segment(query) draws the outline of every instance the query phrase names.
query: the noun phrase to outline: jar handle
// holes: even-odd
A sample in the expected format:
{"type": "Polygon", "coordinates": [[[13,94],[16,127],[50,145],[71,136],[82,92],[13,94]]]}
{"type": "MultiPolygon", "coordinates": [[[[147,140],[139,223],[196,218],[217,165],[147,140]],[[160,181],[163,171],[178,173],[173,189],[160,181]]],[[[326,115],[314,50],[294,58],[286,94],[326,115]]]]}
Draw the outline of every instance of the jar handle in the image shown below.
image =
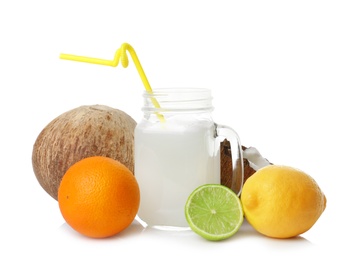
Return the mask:
{"type": "Polygon", "coordinates": [[[244,174],[243,155],[241,143],[237,133],[231,128],[225,125],[215,124],[216,133],[215,131],[215,137],[222,137],[226,139],[230,142],[231,155],[232,161],[232,173],[231,188],[238,196],[240,196],[243,184],[244,178],[244,174]]]}

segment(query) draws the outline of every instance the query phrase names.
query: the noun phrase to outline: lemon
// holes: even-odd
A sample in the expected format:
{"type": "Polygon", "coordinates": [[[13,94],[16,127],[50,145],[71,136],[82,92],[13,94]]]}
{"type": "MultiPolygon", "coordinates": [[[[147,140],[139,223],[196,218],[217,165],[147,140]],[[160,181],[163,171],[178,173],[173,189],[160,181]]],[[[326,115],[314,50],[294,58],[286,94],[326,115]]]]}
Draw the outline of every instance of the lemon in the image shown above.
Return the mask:
{"type": "Polygon", "coordinates": [[[206,239],[215,241],[227,239],[235,234],[241,226],[244,218],[241,202],[239,198],[232,190],[225,186],[218,184],[206,184],[200,186],[193,191],[188,198],[185,207],[185,215],[187,221],[194,232],[206,239]]]}
{"type": "Polygon", "coordinates": [[[314,225],[325,209],[326,205],[326,197],[314,179],[304,172],[293,167],[276,165],[270,165],[262,168],[248,178],[244,185],[241,195],[241,200],[245,217],[252,227],[262,234],[269,237],[280,238],[290,238],[301,234],[307,231],[314,225]]]}

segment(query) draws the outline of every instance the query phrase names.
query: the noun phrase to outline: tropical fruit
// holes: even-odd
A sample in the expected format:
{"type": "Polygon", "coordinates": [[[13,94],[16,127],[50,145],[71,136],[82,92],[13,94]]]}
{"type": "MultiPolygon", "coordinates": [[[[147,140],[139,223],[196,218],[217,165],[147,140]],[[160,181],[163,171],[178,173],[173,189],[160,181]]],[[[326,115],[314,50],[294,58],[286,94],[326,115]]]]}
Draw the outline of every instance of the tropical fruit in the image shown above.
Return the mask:
{"type": "Polygon", "coordinates": [[[245,216],[247,220],[258,232],[269,237],[280,238],[290,238],[301,234],[307,231],[314,225],[325,209],[326,205],[326,197],[314,179],[304,172],[293,167],[276,165],[270,165],[262,168],[252,175],[245,183],[241,195],[241,200],[245,216]]]}
{"type": "Polygon", "coordinates": [[[243,213],[241,203],[239,197],[230,189],[224,185],[214,184],[206,184],[199,187],[192,192],[188,198],[185,207],[185,213],[186,219],[192,230],[207,240],[213,240],[215,241],[229,238],[237,232],[243,223],[243,213]]]}
{"type": "Polygon", "coordinates": [[[63,217],[70,226],[78,232],[88,237],[99,238],[110,237],[122,231],[130,225],[136,216],[139,207],[140,197],[140,193],[138,184],[132,172],[124,165],[114,159],[100,156],[85,158],[71,166],[63,177],[58,192],[58,197],[59,207],[63,217]]]}
{"type": "Polygon", "coordinates": [[[136,123],[129,115],[120,110],[106,106],[100,105],[93,105],[91,106],[81,106],[66,112],[57,117],[48,124],[40,133],[35,141],[32,153],[32,164],[34,172],[39,183],[45,191],[55,199],[57,199],[58,187],[63,176],[70,166],[84,158],[94,156],[104,156],[112,158],[119,161],[133,172],[134,168],[134,158],[133,154],[134,144],[134,131],[136,123]]]}

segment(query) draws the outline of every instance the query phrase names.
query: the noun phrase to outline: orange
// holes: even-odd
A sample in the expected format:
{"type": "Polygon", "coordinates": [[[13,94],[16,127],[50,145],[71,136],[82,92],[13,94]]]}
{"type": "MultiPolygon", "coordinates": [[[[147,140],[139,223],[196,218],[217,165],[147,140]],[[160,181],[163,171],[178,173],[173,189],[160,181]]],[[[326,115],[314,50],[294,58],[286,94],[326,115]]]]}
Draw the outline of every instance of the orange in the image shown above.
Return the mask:
{"type": "Polygon", "coordinates": [[[326,197],[314,179],[304,172],[293,167],[277,165],[271,165],[262,168],[255,173],[245,182],[241,195],[241,201],[243,206],[244,214],[248,222],[260,233],[267,236],[277,238],[288,238],[297,236],[309,230],[317,221],[325,209],[326,205],[326,197]]]}
{"type": "Polygon", "coordinates": [[[110,237],[120,232],[129,226],[135,218],[139,207],[140,197],[139,187],[137,181],[131,171],[124,165],[118,161],[107,157],[97,156],[82,159],[70,167],[63,177],[58,190],[58,201],[60,210],[64,219],[73,229],[82,234],[89,237],[98,238],[110,237]]]}

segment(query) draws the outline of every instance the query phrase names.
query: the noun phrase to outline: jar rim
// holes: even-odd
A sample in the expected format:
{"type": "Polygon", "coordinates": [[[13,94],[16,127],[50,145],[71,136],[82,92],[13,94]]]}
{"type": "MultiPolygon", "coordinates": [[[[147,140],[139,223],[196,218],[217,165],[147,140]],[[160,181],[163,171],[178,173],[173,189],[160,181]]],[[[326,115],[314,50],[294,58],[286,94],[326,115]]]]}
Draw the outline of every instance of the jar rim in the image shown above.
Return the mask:
{"type": "Polygon", "coordinates": [[[211,90],[206,88],[158,88],[151,91],[146,91],[143,93],[144,101],[144,105],[142,110],[145,112],[170,112],[209,111],[213,111],[212,101],[211,90]],[[155,106],[153,102],[154,98],[159,106],[155,106]]]}
{"type": "Polygon", "coordinates": [[[143,94],[144,97],[152,97],[158,95],[165,95],[172,94],[170,95],[186,94],[193,93],[191,94],[196,94],[198,93],[208,95],[210,96],[211,94],[211,90],[207,88],[157,88],[151,91],[144,91],[143,94]]]}

